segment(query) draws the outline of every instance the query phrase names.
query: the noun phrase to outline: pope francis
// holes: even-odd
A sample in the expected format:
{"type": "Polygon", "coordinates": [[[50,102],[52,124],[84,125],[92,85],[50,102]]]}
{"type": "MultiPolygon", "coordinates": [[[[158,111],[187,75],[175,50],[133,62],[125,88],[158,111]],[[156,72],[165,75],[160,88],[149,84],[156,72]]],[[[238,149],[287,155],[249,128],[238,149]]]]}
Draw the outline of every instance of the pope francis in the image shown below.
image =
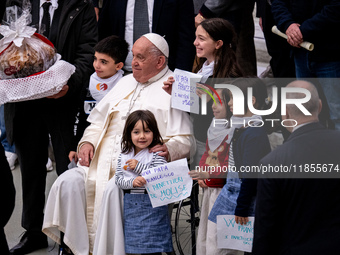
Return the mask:
{"type": "Polygon", "coordinates": [[[116,185],[113,177],[115,173],[118,156],[121,150],[121,139],[126,117],[132,112],[140,109],[149,110],[155,115],[160,132],[166,144],[153,147],[151,151],[162,151],[161,155],[172,161],[182,158],[189,158],[195,147],[190,120],[188,114],[170,107],[171,96],[162,89],[163,83],[169,76],[173,76],[167,65],[167,59],[169,55],[169,48],[164,38],[154,33],[144,35],[135,42],[132,49],[133,55],[132,65],[133,73],[122,78],[117,84],[100,102],[93,110],[88,118],[90,125],[86,130],[78,146],[78,167],[68,170],[57,178],[50,191],[46,206],[43,227],[42,231],[60,245],[60,231],[64,234],[63,241],[74,254],[87,255],[91,252],[95,255],[111,254],[118,255],[125,255],[123,224],[123,193],[116,185]]]}

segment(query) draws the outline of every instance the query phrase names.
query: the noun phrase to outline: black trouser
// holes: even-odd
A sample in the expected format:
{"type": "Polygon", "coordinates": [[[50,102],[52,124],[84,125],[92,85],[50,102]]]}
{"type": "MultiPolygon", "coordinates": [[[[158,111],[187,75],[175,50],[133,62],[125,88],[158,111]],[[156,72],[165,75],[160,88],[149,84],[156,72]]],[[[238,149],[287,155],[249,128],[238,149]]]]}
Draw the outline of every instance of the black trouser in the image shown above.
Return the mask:
{"type": "Polygon", "coordinates": [[[4,231],[4,227],[7,223],[10,218],[14,208],[15,202],[15,189],[12,174],[6,158],[4,150],[2,145],[0,143],[0,169],[2,181],[0,188],[1,201],[0,202],[2,206],[1,212],[0,225],[1,223],[0,230],[0,254],[9,254],[8,244],[6,238],[4,231]]]}
{"type": "Polygon", "coordinates": [[[239,64],[243,71],[246,76],[256,76],[257,72],[256,53],[254,41],[254,23],[252,14],[254,7],[254,2],[244,7],[233,11],[229,11],[222,14],[221,17],[229,21],[233,26],[237,34],[238,38],[236,52],[236,56],[239,64]]]}
{"type": "Polygon", "coordinates": [[[41,232],[43,220],[43,212],[45,201],[46,173],[46,166],[48,155],[49,133],[51,137],[56,163],[57,174],[59,175],[66,170],[69,163],[68,156],[71,147],[73,126],[73,117],[68,109],[67,104],[59,99],[43,99],[19,103],[16,103],[15,118],[13,122],[13,136],[20,165],[22,177],[22,197],[23,201],[22,222],[22,227],[29,231],[37,231],[41,232]]]}
{"type": "MultiPolygon", "coordinates": [[[[287,40],[273,33],[271,30],[275,23],[273,16],[271,12],[271,7],[267,2],[266,4],[265,11],[262,20],[263,31],[268,52],[271,57],[270,64],[275,78],[292,78],[296,77],[294,60],[292,56],[292,51],[293,47],[287,42],[287,40]]],[[[284,33],[286,31],[280,31],[284,33]]]]}

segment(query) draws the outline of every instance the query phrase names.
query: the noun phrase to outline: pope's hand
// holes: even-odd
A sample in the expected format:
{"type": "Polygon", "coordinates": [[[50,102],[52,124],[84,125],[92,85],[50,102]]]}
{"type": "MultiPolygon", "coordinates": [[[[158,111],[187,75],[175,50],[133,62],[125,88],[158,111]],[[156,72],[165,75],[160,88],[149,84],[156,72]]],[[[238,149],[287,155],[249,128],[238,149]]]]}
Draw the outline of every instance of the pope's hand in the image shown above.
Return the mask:
{"type": "Polygon", "coordinates": [[[149,152],[161,152],[157,155],[165,157],[167,161],[168,159],[169,161],[169,152],[167,147],[164,143],[163,145],[156,145],[149,150],[149,152]]]}
{"type": "Polygon", "coordinates": [[[86,144],[82,145],[80,149],[78,154],[78,158],[80,165],[89,167],[89,166],[94,154],[94,146],[90,143],[84,143],[86,144]]]}

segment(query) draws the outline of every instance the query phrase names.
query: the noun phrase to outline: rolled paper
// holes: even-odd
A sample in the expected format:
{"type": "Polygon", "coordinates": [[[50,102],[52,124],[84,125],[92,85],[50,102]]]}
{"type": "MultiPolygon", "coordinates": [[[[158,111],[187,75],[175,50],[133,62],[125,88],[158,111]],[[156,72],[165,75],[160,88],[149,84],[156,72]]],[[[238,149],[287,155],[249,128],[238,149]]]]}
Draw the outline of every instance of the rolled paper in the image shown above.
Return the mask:
{"type": "MultiPolygon", "coordinates": [[[[314,48],[314,44],[309,42],[308,42],[305,41],[301,43],[300,46],[310,51],[312,51],[314,48]]],[[[278,26],[274,26],[273,25],[272,30],[273,33],[278,35],[286,39],[287,39],[287,35],[281,32],[277,27],[278,26]]]]}

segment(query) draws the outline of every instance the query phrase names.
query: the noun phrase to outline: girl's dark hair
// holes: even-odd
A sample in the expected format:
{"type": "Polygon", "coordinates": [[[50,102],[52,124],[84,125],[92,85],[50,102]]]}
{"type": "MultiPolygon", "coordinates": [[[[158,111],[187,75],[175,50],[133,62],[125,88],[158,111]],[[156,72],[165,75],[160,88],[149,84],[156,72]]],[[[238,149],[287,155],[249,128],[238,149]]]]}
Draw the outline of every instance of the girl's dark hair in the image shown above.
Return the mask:
{"type": "Polygon", "coordinates": [[[232,115],[232,111],[231,113],[230,108],[228,104],[228,103],[230,99],[230,93],[228,89],[222,89],[221,94],[221,99],[225,105],[224,105],[226,109],[227,113],[226,119],[229,120],[232,115]]]}
{"type": "Polygon", "coordinates": [[[133,112],[127,118],[123,132],[122,141],[121,140],[122,153],[127,153],[131,152],[134,147],[134,145],[131,138],[131,133],[134,128],[136,124],[139,120],[142,121],[143,127],[144,132],[147,126],[153,133],[153,140],[149,147],[150,148],[158,144],[163,144],[163,140],[160,134],[154,114],[148,110],[138,110],[133,112]]]}
{"type": "MultiPolygon", "coordinates": [[[[219,78],[232,77],[234,78],[243,76],[243,71],[239,66],[236,59],[236,48],[237,36],[233,27],[231,23],[224,19],[220,18],[212,18],[210,19],[206,19],[199,24],[209,35],[214,41],[222,40],[223,44],[221,48],[217,49],[215,53],[214,66],[213,78],[219,78]]],[[[194,71],[196,73],[202,68],[203,64],[206,60],[205,58],[200,58],[196,60],[198,61],[197,65],[194,71]]]]}

